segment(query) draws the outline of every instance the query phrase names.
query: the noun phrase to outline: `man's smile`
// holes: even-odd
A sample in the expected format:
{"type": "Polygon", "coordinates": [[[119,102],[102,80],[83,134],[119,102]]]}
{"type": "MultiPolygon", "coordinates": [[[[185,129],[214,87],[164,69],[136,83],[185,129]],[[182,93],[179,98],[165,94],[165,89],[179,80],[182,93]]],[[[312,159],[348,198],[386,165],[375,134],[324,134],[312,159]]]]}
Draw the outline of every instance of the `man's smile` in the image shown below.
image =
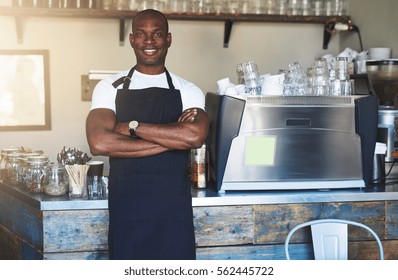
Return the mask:
{"type": "Polygon", "coordinates": [[[154,55],[157,51],[157,49],[143,49],[144,54],[148,55],[151,56],[149,55],[154,55]]]}

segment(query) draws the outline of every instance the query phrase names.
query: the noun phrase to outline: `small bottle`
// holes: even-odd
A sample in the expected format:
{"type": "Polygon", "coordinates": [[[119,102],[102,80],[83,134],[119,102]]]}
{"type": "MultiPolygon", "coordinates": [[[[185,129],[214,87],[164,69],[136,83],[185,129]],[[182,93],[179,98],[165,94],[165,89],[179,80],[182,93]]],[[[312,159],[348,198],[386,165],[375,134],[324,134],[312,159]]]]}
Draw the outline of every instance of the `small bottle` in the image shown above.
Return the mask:
{"type": "Polygon", "coordinates": [[[201,148],[197,149],[193,149],[191,150],[192,162],[192,178],[193,188],[200,189],[206,188],[206,146],[204,143],[201,148]]]}

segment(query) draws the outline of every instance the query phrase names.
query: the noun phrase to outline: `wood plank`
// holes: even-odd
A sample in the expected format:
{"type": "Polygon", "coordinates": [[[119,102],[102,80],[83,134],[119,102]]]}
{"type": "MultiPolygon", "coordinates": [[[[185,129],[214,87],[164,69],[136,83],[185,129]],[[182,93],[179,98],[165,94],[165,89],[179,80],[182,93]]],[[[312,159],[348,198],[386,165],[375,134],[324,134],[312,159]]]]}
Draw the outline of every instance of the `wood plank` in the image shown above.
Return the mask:
{"type": "Polygon", "coordinates": [[[194,217],[194,222],[197,246],[209,246],[232,245],[253,243],[253,215],[252,206],[225,206],[223,207],[196,207],[193,209],[194,217]]]}
{"type": "MultiPolygon", "coordinates": [[[[254,205],[254,244],[277,244],[284,243],[286,237],[289,231],[295,226],[301,223],[317,219],[334,218],[351,220],[369,225],[382,239],[385,234],[385,201],[379,202],[356,202],[334,203],[319,203],[297,204],[271,205],[254,205]]],[[[292,238],[291,242],[310,242],[309,230],[297,232],[292,238]]],[[[363,240],[372,239],[371,235],[360,229],[354,229],[350,236],[354,240],[363,240]]]]}
{"type": "MultiPolygon", "coordinates": [[[[286,260],[285,252],[283,245],[249,245],[245,246],[234,246],[212,247],[205,247],[197,248],[197,259],[200,260],[286,260]]],[[[311,245],[309,244],[302,244],[298,245],[295,245],[300,247],[299,253],[301,257],[305,257],[307,259],[312,259],[313,254],[310,253],[311,245]]]]}
{"type": "Polygon", "coordinates": [[[43,230],[44,248],[44,253],[55,252],[86,251],[103,250],[107,250],[108,228],[108,220],[109,222],[108,210],[99,210],[81,211],[77,210],[75,211],[43,211],[43,218],[44,226],[43,230]]]}
{"type": "Polygon", "coordinates": [[[44,258],[46,260],[108,260],[109,256],[108,251],[83,251],[81,252],[74,252],[54,253],[45,253],[44,258]]]}
{"type": "Polygon", "coordinates": [[[23,240],[13,233],[6,228],[0,225],[0,260],[18,260],[22,259],[29,260],[38,260],[42,259],[42,254],[23,240]]]}
{"type": "Polygon", "coordinates": [[[386,217],[385,215],[386,223],[386,234],[385,238],[388,239],[398,239],[398,202],[396,201],[387,201],[386,204],[386,217]]]}
{"type": "Polygon", "coordinates": [[[42,212],[19,199],[15,197],[4,191],[0,191],[0,204],[1,208],[0,215],[0,224],[30,244],[38,250],[41,251],[43,247],[42,230],[42,212]]]}

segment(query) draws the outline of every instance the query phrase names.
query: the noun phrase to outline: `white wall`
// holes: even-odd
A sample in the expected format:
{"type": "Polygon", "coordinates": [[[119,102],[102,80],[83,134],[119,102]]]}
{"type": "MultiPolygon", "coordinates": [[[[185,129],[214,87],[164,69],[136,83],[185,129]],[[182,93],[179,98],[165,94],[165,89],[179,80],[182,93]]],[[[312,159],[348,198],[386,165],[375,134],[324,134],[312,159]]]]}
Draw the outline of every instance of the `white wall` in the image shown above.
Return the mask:
{"type": "MultiPolygon", "coordinates": [[[[0,16],[0,49],[48,49],[50,53],[50,72],[52,129],[48,131],[26,132],[0,132],[0,148],[21,145],[43,150],[54,160],[63,147],[75,147],[87,152],[89,151],[85,136],[85,120],[91,103],[81,101],[81,93],[80,76],[91,70],[119,70],[126,69],[134,65],[135,59],[126,37],[125,46],[119,46],[119,21],[109,19],[29,18],[24,21],[24,30],[23,43],[18,45],[13,17],[0,16]]],[[[275,73],[281,68],[286,68],[291,61],[299,61],[307,68],[314,58],[326,53],[338,54],[339,48],[340,36],[334,36],[327,51],[322,50],[323,26],[314,24],[239,23],[234,24],[228,49],[223,47],[224,23],[217,22],[170,21],[170,30],[173,35],[173,42],[167,61],[167,66],[169,70],[194,82],[205,92],[216,90],[216,80],[227,77],[236,82],[235,64],[249,60],[256,61],[261,73],[275,73]]],[[[376,1],[381,5],[386,2],[397,7],[395,0],[376,1]]],[[[368,24],[364,20],[363,27],[368,24]]],[[[372,2],[367,0],[363,3],[372,2]]]]}
{"type": "MultiPolygon", "coordinates": [[[[393,51],[393,57],[398,58],[398,33],[397,29],[398,23],[398,0],[380,0],[376,1],[372,0],[349,0],[350,6],[350,13],[353,23],[359,27],[363,42],[363,46],[365,50],[374,47],[390,47],[393,51]]],[[[354,34],[344,34],[341,39],[342,46],[351,46],[359,48],[358,37],[354,34]]]]}

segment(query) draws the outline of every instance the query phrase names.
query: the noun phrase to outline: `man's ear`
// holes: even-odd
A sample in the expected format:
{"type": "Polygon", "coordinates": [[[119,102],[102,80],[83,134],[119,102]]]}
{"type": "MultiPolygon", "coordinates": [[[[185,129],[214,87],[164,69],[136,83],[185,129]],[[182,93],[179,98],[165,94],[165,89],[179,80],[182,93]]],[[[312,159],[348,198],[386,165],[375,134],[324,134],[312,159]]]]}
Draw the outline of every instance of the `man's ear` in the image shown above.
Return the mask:
{"type": "Polygon", "coordinates": [[[167,43],[168,47],[170,47],[172,42],[172,37],[171,33],[168,33],[167,36],[167,43]]]}
{"type": "Polygon", "coordinates": [[[134,41],[134,37],[133,33],[130,33],[129,36],[129,41],[132,48],[133,46],[134,41]]]}

